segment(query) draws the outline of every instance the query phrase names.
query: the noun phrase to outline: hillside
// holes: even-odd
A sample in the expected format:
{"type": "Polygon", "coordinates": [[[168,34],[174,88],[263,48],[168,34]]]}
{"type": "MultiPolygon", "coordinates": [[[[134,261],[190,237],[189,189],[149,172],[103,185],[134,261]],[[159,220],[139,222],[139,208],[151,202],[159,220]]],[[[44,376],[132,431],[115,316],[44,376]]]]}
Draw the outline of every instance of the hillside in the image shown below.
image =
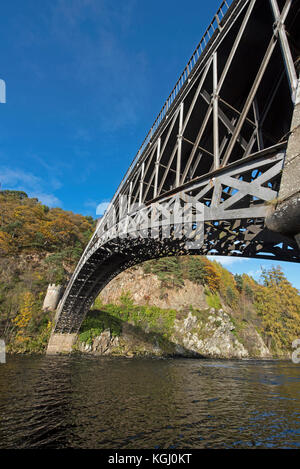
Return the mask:
{"type": "Polygon", "coordinates": [[[121,355],[175,355],[229,358],[284,358],[290,356],[292,349],[291,345],[293,340],[300,336],[300,293],[287,281],[280,268],[274,267],[262,272],[262,284],[257,283],[246,274],[234,276],[217,262],[196,256],[188,256],[180,258],[166,258],[147,262],[123,272],[106,286],[96,301],[93,308],[84,322],[77,346],[79,350],[88,352],[121,355]]]}
{"type": "Polygon", "coordinates": [[[25,350],[40,351],[44,350],[51,327],[51,315],[43,313],[41,309],[44,297],[49,283],[66,283],[91,235],[95,226],[95,222],[92,218],[74,214],[58,208],[50,208],[42,204],[36,199],[28,197],[26,193],[18,191],[1,191],[0,196],[0,334],[13,350],[21,351],[25,350]]]}
{"type": "MultiPolygon", "coordinates": [[[[209,356],[226,358],[261,357],[286,357],[290,355],[292,341],[300,336],[300,294],[287,280],[279,268],[275,266],[268,271],[262,272],[262,280],[259,284],[247,275],[234,276],[217,262],[197,256],[187,256],[182,258],[172,257],[150,261],[132,268],[116,277],[102,292],[82,325],[76,348],[81,352],[127,356],[142,355],[162,355],[209,356]]],[[[48,284],[53,283],[65,285],[94,229],[95,221],[91,218],[43,205],[36,199],[28,198],[24,192],[2,191],[0,195],[0,335],[8,345],[8,351],[22,353],[44,353],[52,325],[53,313],[42,313],[42,304],[48,284]]]]}

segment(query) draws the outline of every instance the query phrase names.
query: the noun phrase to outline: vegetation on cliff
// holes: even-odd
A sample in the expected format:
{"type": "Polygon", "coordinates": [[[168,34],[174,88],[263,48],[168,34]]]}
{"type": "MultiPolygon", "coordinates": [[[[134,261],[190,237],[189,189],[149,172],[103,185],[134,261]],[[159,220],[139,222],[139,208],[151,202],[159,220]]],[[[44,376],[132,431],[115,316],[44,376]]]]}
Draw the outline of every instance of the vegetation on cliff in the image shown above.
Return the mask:
{"type": "MultiPolygon", "coordinates": [[[[300,336],[300,298],[299,291],[287,280],[280,267],[273,266],[268,269],[262,269],[260,284],[246,274],[233,276],[229,271],[216,261],[211,262],[207,258],[196,256],[198,257],[185,257],[176,259],[176,268],[168,270],[168,275],[176,277],[176,284],[181,286],[186,278],[195,283],[199,283],[205,286],[205,293],[208,306],[219,310],[223,304],[229,307],[236,326],[237,333],[249,322],[253,323],[274,356],[284,355],[291,351],[292,340],[300,336]]],[[[150,262],[150,267],[146,266],[146,273],[149,269],[154,273],[161,270],[165,259],[150,262]]]]}
{"type": "Polygon", "coordinates": [[[175,320],[178,314],[174,309],[163,309],[155,306],[143,305],[135,305],[129,292],[123,292],[120,297],[120,305],[110,304],[104,305],[100,297],[96,300],[92,310],[87,316],[82,325],[79,337],[80,341],[91,345],[94,338],[104,331],[109,329],[112,336],[120,336],[122,332],[125,323],[130,323],[137,331],[143,335],[145,331],[150,334],[149,338],[162,344],[167,342],[170,338],[175,320]]]}
{"type": "MultiPolygon", "coordinates": [[[[119,300],[114,295],[114,304],[102,302],[101,296],[96,300],[92,314],[95,320],[103,325],[97,331],[114,330],[114,335],[121,336],[122,324],[129,323],[135,327],[138,335],[140,331],[151,332],[153,341],[162,344],[161,339],[165,340],[165,345],[170,352],[170,340],[174,333],[175,321],[187,321],[190,313],[197,319],[194,332],[202,324],[202,330],[197,330],[198,338],[207,339],[210,332],[215,333],[218,328],[227,324],[229,336],[234,336],[238,343],[250,350],[252,356],[258,356],[266,350],[275,357],[287,357],[292,351],[291,345],[294,339],[300,336],[300,294],[287,280],[279,267],[272,267],[268,270],[263,270],[261,284],[246,274],[233,276],[230,272],[218,263],[199,256],[182,257],[165,258],[145,262],[142,266],[144,277],[153,276],[145,281],[153,283],[155,275],[159,280],[160,298],[164,298],[167,292],[173,299],[180,294],[180,290],[186,288],[186,280],[190,281],[194,285],[202,285],[207,308],[194,307],[188,304],[179,310],[161,308],[151,305],[151,298],[146,295],[142,297],[142,303],[135,304],[132,295],[138,291],[143,281],[133,266],[131,270],[133,278],[137,278],[130,283],[137,286],[135,291],[127,290],[126,273],[123,273],[122,284],[125,289],[119,292],[119,300]],[[118,333],[110,321],[118,320],[118,333]],[[209,322],[214,316],[213,327],[209,322]],[[102,321],[102,314],[105,318],[105,325],[102,321]]],[[[94,331],[88,331],[89,314],[83,325],[83,332],[80,336],[80,340],[91,345],[94,331]]],[[[119,289],[117,284],[113,290],[119,289]]]]}
{"type": "Polygon", "coordinates": [[[65,283],[73,270],[95,227],[95,221],[91,218],[65,211],[59,208],[50,208],[40,203],[37,199],[28,197],[26,193],[18,191],[1,191],[0,196],[0,336],[5,339],[9,350],[22,352],[31,351],[39,352],[45,349],[51,328],[52,314],[42,312],[42,303],[49,283],[65,283]]]}
{"type": "MultiPolygon", "coordinates": [[[[146,262],[142,266],[143,276],[153,283],[154,278],[158,279],[160,298],[170,295],[174,299],[185,287],[188,281],[197,288],[201,286],[203,299],[199,297],[199,307],[188,305],[181,309],[169,308],[154,306],[149,295],[144,295],[142,304],[135,304],[130,291],[126,288],[119,292],[119,300],[104,305],[100,299],[96,300],[93,311],[88,315],[81,328],[80,342],[89,344],[104,331],[110,329],[112,337],[120,337],[126,324],[130,324],[155,342],[167,346],[179,321],[187,322],[190,313],[199,320],[203,327],[210,327],[211,308],[215,311],[214,328],[220,332],[225,323],[240,343],[247,343],[250,327],[256,331],[275,356],[286,356],[291,350],[291,342],[300,336],[300,293],[288,281],[278,266],[262,272],[262,279],[259,283],[246,274],[234,276],[218,262],[197,256],[170,257],[146,262]],[[227,311],[227,318],[218,313],[223,307],[227,311]]],[[[95,220],[56,208],[50,208],[18,191],[1,191],[0,196],[0,336],[6,340],[10,352],[44,352],[52,326],[53,312],[42,312],[42,303],[49,283],[66,284],[95,227],[95,220]]]]}

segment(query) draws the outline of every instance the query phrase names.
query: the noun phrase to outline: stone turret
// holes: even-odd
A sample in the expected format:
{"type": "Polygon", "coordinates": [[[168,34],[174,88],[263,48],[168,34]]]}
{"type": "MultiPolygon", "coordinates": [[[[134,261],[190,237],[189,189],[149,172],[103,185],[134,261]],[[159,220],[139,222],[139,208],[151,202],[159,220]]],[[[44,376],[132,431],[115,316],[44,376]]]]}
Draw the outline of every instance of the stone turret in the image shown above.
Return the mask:
{"type": "Polygon", "coordinates": [[[48,287],[46,295],[44,300],[43,307],[43,311],[54,311],[57,307],[58,304],[61,297],[62,289],[61,285],[49,284],[48,287]]]}

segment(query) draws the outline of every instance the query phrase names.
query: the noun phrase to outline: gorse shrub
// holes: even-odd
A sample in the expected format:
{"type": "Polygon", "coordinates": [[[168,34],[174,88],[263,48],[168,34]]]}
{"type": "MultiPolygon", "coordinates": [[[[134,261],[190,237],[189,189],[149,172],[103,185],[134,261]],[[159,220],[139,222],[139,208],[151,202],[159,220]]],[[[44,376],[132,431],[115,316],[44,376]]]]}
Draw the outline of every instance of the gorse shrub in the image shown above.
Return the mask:
{"type": "Polygon", "coordinates": [[[70,273],[75,267],[95,227],[95,222],[92,218],[67,212],[59,208],[50,208],[42,204],[35,198],[29,198],[26,193],[19,191],[0,191],[0,336],[17,351],[17,343],[21,344],[19,351],[27,350],[37,337],[37,342],[31,346],[35,349],[42,347],[44,339],[40,334],[46,334],[47,320],[51,320],[42,310],[43,300],[49,283],[65,284],[69,277],[70,273]]]}

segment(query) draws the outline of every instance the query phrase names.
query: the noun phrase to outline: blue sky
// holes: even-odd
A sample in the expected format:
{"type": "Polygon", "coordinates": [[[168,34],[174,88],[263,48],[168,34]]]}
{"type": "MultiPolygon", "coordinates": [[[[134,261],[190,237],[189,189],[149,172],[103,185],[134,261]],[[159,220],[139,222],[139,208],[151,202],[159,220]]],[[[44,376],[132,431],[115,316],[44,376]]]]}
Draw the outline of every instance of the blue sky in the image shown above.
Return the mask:
{"type": "MultiPolygon", "coordinates": [[[[29,196],[38,197],[43,203],[95,217],[97,204],[110,200],[132,159],[190,56],[220,4],[220,0],[188,0],[184,3],[172,0],[51,0],[12,0],[1,5],[2,21],[0,33],[1,78],[5,80],[7,88],[7,104],[0,104],[0,180],[2,189],[25,190],[29,196]]],[[[269,261],[242,260],[226,258],[221,261],[234,273],[250,272],[257,278],[260,265],[269,266],[269,261]]],[[[280,263],[291,282],[300,289],[300,282],[297,273],[300,266],[280,263]]]]}

